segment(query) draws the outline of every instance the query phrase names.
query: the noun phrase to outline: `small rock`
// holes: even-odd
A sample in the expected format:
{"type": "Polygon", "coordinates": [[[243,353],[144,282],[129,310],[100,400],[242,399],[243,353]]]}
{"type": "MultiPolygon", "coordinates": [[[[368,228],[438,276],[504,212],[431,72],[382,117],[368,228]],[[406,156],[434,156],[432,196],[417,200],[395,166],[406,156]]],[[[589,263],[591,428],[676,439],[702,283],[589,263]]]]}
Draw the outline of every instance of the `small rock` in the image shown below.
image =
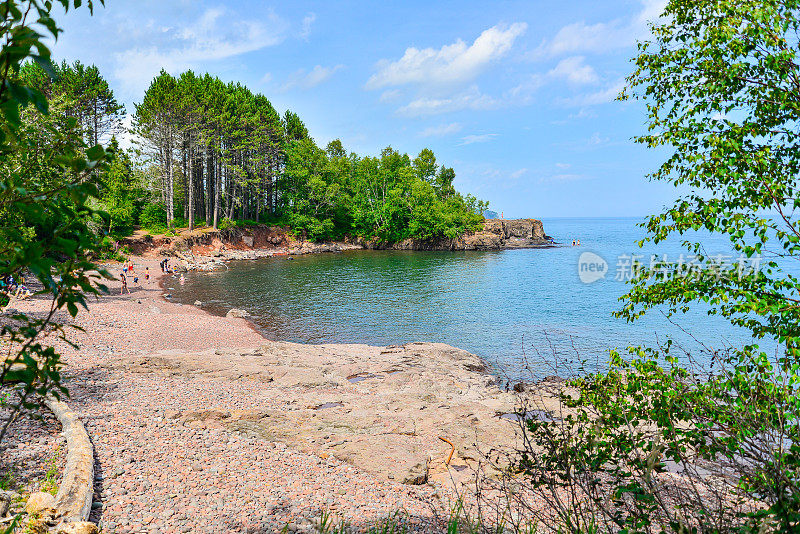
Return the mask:
{"type": "Polygon", "coordinates": [[[0,517],[4,517],[8,513],[10,506],[16,495],[15,493],[8,491],[0,491],[0,517]]]}
{"type": "Polygon", "coordinates": [[[428,461],[424,461],[416,464],[410,469],[402,481],[402,483],[410,485],[421,485],[426,483],[428,479],[428,461]]]}
{"type": "Polygon", "coordinates": [[[103,505],[101,502],[95,501],[91,503],[91,508],[97,510],[95,509],[100,509],[104,506],[103,505]]]}
{"type": "Polygon", "coordinates": [[[93,523],[86,521],[79,521],[81,522],[61,523],[55,527],[55,534],[99,534],[100,532],[97,526],[93,523]]]}
{"type": "Polygon", "coordinates": [[[249,317],[250,315],[247,311],[240,309],[232,308],[226,315],[227,318],[242,318],[249,317]]]}
{"type": "Polygon", "coordinates": [[[53,495],[43,492],[38,492],[30,494],[24,510],[29,514],[40,513],[45,510],[49,509],[53,509],[55,503],[55,499],[53,495]]]}
{"type": "Polygon", "coordinates": [[[194,306],[199,307],[203,306],[202,305],[202,302],[198,300],[197,299],[194,303],[194,306]]]}
{"type": "Polygon", "coordinates": [[[517,393],[524,393],[526,388],[525,389],[525,384],[521,382],[519,382],[513,386],[513,391],[517,393]]]}

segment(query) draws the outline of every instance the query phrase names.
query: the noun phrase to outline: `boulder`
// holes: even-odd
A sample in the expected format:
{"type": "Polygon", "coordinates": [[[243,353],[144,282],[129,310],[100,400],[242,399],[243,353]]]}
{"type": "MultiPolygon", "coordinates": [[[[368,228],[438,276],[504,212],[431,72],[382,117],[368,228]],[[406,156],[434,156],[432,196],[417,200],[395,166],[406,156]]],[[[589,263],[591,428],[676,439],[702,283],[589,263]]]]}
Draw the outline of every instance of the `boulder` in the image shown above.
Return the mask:
{"type": "Polygon", "coordinates": [[[428,461],[424,461],[416,464],[411,468],[401,482],[409,485],[422,485],[426,483],[428,479],[428,461]]]}
{"type": "Polygon", "coordinates": [[[250,316],[250,314],[245,310],[233,308],[233,309],[229,310],[229,311],[226,315],[227,318],[245,318],[250,316]]]}
{"type": "Polygon", "coordinates": [[[202,302],[198,300],[197,299],[194,303],[194,306],[199,307],[203,306],[202,305],[202,302]]]}
{"type": "Polygon", "coordinates": [[[488,232],[478,232],[464,237],[464,248],[468,250],[494,250],[502,248],[502,241],[500,236],[496,234],[488,232]]]}
{"type": "Polygon", "coordinates": [[[53,510],[55,503],[55,499],[53,495],[43,492],[37,492],[31,494],[25,506],[25,511],[29,514],[41,513],[46,510],[53,510]]]}

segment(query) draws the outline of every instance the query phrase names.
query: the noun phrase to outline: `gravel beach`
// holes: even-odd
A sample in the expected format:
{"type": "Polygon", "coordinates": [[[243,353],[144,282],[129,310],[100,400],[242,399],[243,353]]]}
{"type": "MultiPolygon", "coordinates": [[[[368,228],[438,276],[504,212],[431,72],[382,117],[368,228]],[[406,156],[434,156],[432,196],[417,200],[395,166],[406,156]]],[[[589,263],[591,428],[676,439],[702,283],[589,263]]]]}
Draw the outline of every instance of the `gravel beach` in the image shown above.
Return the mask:
{"type": "MultiPolygon", "coordinates": [[[[81,311],[74,323],[85,330],[72,333],[79,350],[53,340],[65,357],[69,404],[85,423],[96,450],[97,492],[92,517],[106,533],[263,532],[312,530],[324,510],[350,523],[355,531],[365,530],[376,521],[400,510],[416,531],[439,531],[438,517],[447,505],[448,482],[453,480],[452,466],[469,466],[478,434],[514,436],[513,425],[496,416],[513,408],[514,398],[493,386],[472,355],[439,345],[384,350],[365,346],[306,346],[266,341],[245,319],[212,316],[195,307],[165,301],[157,258],[134,258],[140,284],[131,284],[131,294],[120,295],[119,282],[109,282],[111,294],[90,302],[89,311],[81,311]],[[430,477],[427,484],[404,483],[385,467],[416,462],[417,453],[430,477]],[[427,396],[410,385],[429,373],[425,363],[432,357],[442,376],[432,378],[427,396]],[[455,458],[444,465],[451,447],[438,438],[442,434],[457,440],[455,458]],[[354,379],[357,371],[377,380],[354,379]],[[151,280],[144,282],[144,267],[150,267],[151,280]],[[425,416],[409,420],[408,409],[425,416]]],[[[33,299],[14,305],[24,313],[42,312],[46,301],[33,299]]]]}

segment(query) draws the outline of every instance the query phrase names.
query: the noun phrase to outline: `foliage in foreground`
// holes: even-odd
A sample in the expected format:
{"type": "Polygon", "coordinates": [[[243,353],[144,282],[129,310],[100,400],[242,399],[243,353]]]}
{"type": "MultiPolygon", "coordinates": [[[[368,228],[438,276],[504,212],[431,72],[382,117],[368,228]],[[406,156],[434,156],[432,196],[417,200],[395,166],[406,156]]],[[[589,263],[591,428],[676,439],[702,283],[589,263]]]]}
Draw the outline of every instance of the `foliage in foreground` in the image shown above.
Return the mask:
{"type": "Polygon", "coordinates": [[[635,71],[623,96],[646,102],[650,132],[636,139],[645,146],[669,148],[669,157],[651,178],[670,182],[687,192],[665,211],[646,220],[647,242],[658,244],[670,236],[680,236],[693,262],[657,262],[640,266],[619,316],[632,321],[654,307],[671,316],[697,305],[752,332],[753,337],[777,340],[778,353],[766,354],[756,345],[709,351],[713,358],[699,368],[688,364],[694,355],[678,354],[670,343],[658,349],[633,348],[625,357],[612,352],[610,370],[574,380],[562,391],[563,414],[557,421],[528,421],[521,471],[550,506],[548,520],[576,533],[591,528],[606,532],[800,532],[800,337],[800,283],[793,270],[800,244],[797,215],[800,131],[800,62],[797,37],[800,26],[800,2],[784,0],[670,0],[649,41],[640,45],[635,71]],[[698,229],[728,237],[735,252],[749,258],[764,254],[763,269],[752,271],[710,255],[694,236],[698,229]]]}
{"type": "MultiPolygon", "coordinates": [[[[88,222],[95,213],[88,203],[98,192],[95,176],[111,158],[111,154],[99,145],[88,147],[79,132],[76,119],[51,112],[44,94],[20,81],[19,72],[24,60],[31,59],[44,66],[50,65],[50,54],[41,32],[57,37],[59,30],[50,15],[52,2],[10,0],[0,5],[2,44],[0,51],[0,237],[0,276],[4,281],[3,305],[13,305],[23,278],[32,275],[41,287],[40,292],[52,300],[48,312],[35,316],[18,313],[4,318],[0,332],[3,354],[0,364],[0,385],[7,394],[0,397],[0,443],[11,424],[21,413],[38,408],[44,396],[65,394],[60,375],[61,358],[54,349],[41,343],[41,334],[48,331],[63,337],[63,327],[54,321],[56,313],[65,308],[72,317],[85,302],[85,296],[101,291],[100,277],[86,254],[96,249],[97,238],[89,229],[88,222]],[[16,287],[8,287],[11,276],[16,287]]],[[[81,1],[59,0],[64,9],[80,7],[81,1]]]]}
{"type": "MultiPolygon", "coordinates": [[[[486,522],[480,517],[471,517],[465,511],[463,501],[458,500],[447,513],[445,517],[425,519],[429,523],[428,530],[433,523],[438,525],[439,531],[449,534],[502,534],[506,533],[525,534],[535,534],[537,530],[535,523],[525,522],[523,526],[516,528],[503,522],[492,524],[486,522]]],[[[346,534],[352,532],[365,532],[369,534],[406,534],[413,531],[411,518],[408,513],[403,510],[396,511],[373,523],[364,525],[353,525],[343,519],[335,518],[328,510],[323,510],[317,523],[315,530],[320,534],[346,534]]],[[[289,532],[288,524],[282,532],[289,532]]]]}

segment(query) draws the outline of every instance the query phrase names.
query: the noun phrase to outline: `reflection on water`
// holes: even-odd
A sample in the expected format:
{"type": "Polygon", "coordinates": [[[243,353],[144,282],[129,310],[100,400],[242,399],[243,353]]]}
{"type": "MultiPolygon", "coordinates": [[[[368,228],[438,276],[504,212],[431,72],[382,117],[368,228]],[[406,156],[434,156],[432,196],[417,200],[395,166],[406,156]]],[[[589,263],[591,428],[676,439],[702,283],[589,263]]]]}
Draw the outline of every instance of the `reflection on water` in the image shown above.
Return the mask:
{"type": "MultiPolygon", "coordinates": [[[[627,289],[612,274],[590,285],[579,282],[576,260],[582,251],[592,251],[606,258],[612,270],[620,254],[638,251],[632,243],[639,236],[632,219],[587,219],[544,222],[547,233],[563,243],[579,237],[584,246],[486,252],[359,251],[235,263],[226,271],[187,274],[184,287],[168,283],[176,300],[188,304],[200,299],[211,312],[223,314],[233,307],[246,309],[268,338],[308,343],[364,343],[384,345],[417,341],[441,341],[478,354],[514,379],[527,376],[523,354],[532,359],[538,354],[553,364],[556,358],[604,362],[608,348],[653,343],[670,335],[694,351],[699,348],[692,335],[716,347],[750,341],[741,331],[700,311],[677,318],[680,329],[656,311],[633,325],[610,317],[621,305],[617,300],[627,289]]],[[[554,374],[536,363],[532,372],[554,374]]],[[[660,248],[659,253],[679,251],[660,248]]]]}

